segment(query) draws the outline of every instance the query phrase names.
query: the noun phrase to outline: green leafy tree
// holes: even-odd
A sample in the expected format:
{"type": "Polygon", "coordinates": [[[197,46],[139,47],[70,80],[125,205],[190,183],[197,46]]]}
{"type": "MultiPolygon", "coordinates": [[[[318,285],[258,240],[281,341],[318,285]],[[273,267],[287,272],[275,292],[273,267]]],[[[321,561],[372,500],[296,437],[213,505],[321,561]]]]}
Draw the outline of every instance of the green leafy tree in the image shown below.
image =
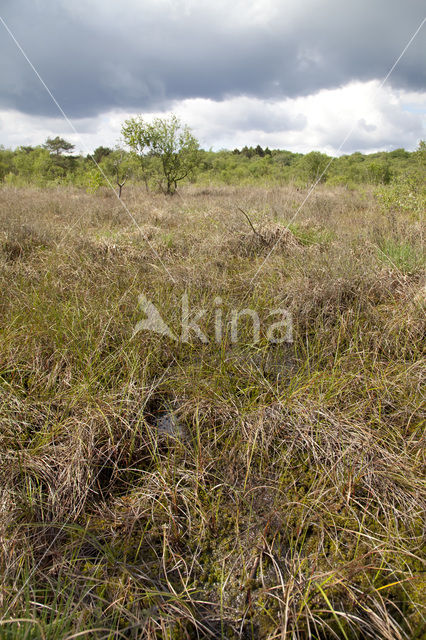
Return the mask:
{"type": "Polygon", "coordinates": [[[58,136],[54,138],[48,138],[43,146],[45,148],[51,153],[57,156],[61,155],[64,152],[69,152],[73,150],[76,146],[71,143],[58,136]]]}
{"type": "Polygon", "coordinates": [[[130,177],[132,173],[132,167],[131,158],[129,158],[129,154],[122,149],[118,147],[105,158],[103,165],[107,173],[114,181],[117,186],[117,194],[120,199],[121,197],[123,188],[126,182],[130,177]]]}
{"type": "Polygon", "coordinates": [[[9,149],[5,149],[3,145],[0,145],[0,181],[4,180],[6,175],[13,172],[14,166],[13,159],[15,154],[9,149]]]}
{"type": "Polygon", "coordinates": [[[73,173],[76,167],[76,158],[69,155],[65,155],[65,152],[72,152],[74,148],[73,144],[57,136],[54,138],[47,138],[47,139],[43,146],[49,153],[56,167],[56,173],[58,178],[65,178],[73,173]]]}
{"type": "Polygon", "coordinates": [[[413,153],[417,161],[418,166],[421,170],[423,174],[423,178],[424,177],[424,173],[426,170],[426,141],[424,140],[420,140],[418,146],[417,150],[413,153]]]}
{"type": "Polygon", "coordinates": [[[133,173],[134,165],[128,152],[117,146],[114,150],[109,149],[107,154],[102,157],[98,163],[99,167],[96,167],[91,164],[85,173],[84,182],[87,191],[93,193],[99,190],[99,188],[107,186],[111,187],[114,182],[117,186],[117,196],[121,198],[124,185],[133,173]]]}
{"type": "Polygon", "coordinates": [[[303,156],[300,162],[300,165],[303,176],[308,182],[313,183],[317,181],[324,182],[327,177],[326,169],[330,159],[327,155],[317,151],[313,151],[303,156]]]}
{"type": "Polygon", "coordinates": [[[368,164],[367,169],[367,177],[368,181],[374,184],[389,184],[391,178],[391,174],[388,162],[384,161],[384,162],[373,161],[368,164]]]}
{"type": "Polygon", "coordinates": [[[19,177],[26,182],[34,182],[40,184],[44,184],[62,177],[63,173],[61,169],[57,167],[48,151],[42,147],[32,147],[24,146],[17,149],[13,158],[13,163],[19,177]]]}
{"type": "Polygon", "coordinates": [[[183,124],[175,115],[171,115],[168,119],[157,118],[153,121],[152,140],[152,146],[153,154],[160,158],[165,181],[165,186],[164,191],[168,194],[173,194],[176,190],[178,182],[193,175],[200,161],[199,150],[199,144],[188,126],[183,124]]]}
{"type": "Polygon", "coordinates": [[[86,187],[86,191],[89,193],[94,193],[98,191],[100,187],[105,186],[106,182],[103,176],[97,167],[93,166],[85,173],[84,178],[84,183],[86,187]]]}
{"type": "Polygon", "coordinates": [[[176,191],[178,182],[193,175],[200,161],[199,146],[198,142],[187,125],[182,124],[180,120],[174,114],[167,118],[156,118],[150,123],[145,122],[141,116],[127,120],[122,127],[122,136],[126,143],[139,158],[143,168],[143,173],[146,181],[148,166],[155,167],[152,161],[149,166],[147,160],[157,158],[160,164],[162,176],[160,182],[165,193],[172,194],[176,191]]]}
{"type": "Polygon", "coordinates": [[[152,150],[153,136],[152,125],[144,121],[141,115],[126,120],[122,126],[121,133],[124,141],[131,150],[132,155],[137,159],[142,176],[147,192],[149,191],[149,184],[150,180],[153,176],[152,150]]]}
{"type": "Polygon", "coordinates": [[[98,165],[102,160],[105,157],[112,153],[112,149],[108,147],[100,146],[95,149],[91,155],[91,156],[98,165]]]}
{"type": "Polygon", "coordinates": [[[244,146],[241,151],[241,155],[242,155],[248,158],[252,158],[255,152],[252,147],[250,147],[244,146]]]}

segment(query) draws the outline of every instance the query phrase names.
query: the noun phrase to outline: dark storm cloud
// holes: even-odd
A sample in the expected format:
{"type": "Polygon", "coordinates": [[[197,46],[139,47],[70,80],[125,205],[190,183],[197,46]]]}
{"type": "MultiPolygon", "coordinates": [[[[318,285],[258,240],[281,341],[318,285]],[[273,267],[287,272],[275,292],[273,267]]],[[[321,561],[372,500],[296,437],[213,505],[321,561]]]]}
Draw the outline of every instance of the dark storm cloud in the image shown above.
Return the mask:
{"type": "MultiPolygon", "coordinates": [[[[60,0],[3,0],[0,13],[66,112],[73,117],[89,117],[114,108],[145,111],[167,108],[173,100],[202,97],[218,100],[240,95],[275,99],[311,94],[322,88],[333,88],[354,80],[382,79],[422,19],[424,11],[424,0],[360,0],[343,3],[339,0],[265,1],[265,17],[261,9],[253,17],[246,9],[256,2],[238,0],[232,9],[221,0],[211,1],[124,0],[120,3],[110,0],[74,0],[70,3],[60,0]]],[[[57,109],[0,23],[0,107],[40,115],[56,115],[57,109]]],[[[393,86],[413,90],[424,90],[426,86],[425,26],[392,76],[390,82],[393,86]]]]}

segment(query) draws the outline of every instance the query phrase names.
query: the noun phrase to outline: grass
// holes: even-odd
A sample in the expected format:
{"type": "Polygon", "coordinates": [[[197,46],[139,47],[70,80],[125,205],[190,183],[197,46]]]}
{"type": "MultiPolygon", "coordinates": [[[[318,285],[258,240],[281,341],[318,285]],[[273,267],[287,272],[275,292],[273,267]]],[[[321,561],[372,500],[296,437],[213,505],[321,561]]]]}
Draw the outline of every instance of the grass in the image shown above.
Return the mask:
{"type": "Polygon", "coordinates": [[[370,193],[320,186],[287,231],[286,227],[305,194],[293,188],[187,188],[171,199],[130,187],[123,195],[142,232],[136,228],[111,192],[88,195],[75,189],[0,189],[0,274],[2,291],[0,325],[0,571],[0,637],[10,639],[117,638],[330,639],[424,639],[424,409],[421,386],[424,375],[424,269],[421,222],[396,216],[391,227],[370,193]],[[191,332],[188,343],[133,328],[141,318],[137,297],[144,292],[176,335],[180,335],[181,295],[187,292],[192,310],[206,309],[199,325],[210,339],[205,345],[191,332]],[[269,311],[284,306],[293,317],[293,343],[271,344],[264,333],[269,311]],[[254,344],[249,318],[240,321],[238,342],[232,342],[228,320],[233,309],[255,308],[261,319],[261,339],[254,344]],[[177,415],[182,435],[172,438],[158,431],[155,423],[168,406],[177,415]],[[219,343],[213,338],[219,296],[224,333],[219,343]],[[249,212],[255,234],[238,209],[249,212]]]}

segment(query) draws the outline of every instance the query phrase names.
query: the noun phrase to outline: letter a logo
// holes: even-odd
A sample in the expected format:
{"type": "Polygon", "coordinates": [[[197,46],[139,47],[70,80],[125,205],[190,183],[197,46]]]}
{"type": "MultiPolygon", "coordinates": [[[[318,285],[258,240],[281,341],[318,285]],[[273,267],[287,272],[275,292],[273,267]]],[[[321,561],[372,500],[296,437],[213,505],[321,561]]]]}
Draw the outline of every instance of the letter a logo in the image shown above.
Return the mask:
{"type": "Polygon", "coordinates": [[[138,298],[139,307],[146,314],[146,318],[140,321],[135,325],[132,337],[134,337],[139,331],[144,330],[152,331],[159,334],[168,336],[172,339],[176,340],[176,337],[164,321],[154,304],[147,299],[143,293],[138,298]]]}

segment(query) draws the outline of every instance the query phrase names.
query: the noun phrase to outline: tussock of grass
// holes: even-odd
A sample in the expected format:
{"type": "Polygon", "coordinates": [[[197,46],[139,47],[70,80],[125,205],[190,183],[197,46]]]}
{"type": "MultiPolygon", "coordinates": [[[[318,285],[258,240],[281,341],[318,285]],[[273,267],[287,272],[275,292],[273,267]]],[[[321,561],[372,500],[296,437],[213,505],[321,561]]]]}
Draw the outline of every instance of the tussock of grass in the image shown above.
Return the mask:
{"type": "Polygon", "coordinates": [[[366,638],[398,639],[424,637],[424,409],[421,385],[424,374],[424,282],[420,255],[421,222],[402,218],[390,229],[370,194],[320,187],[288,230],[284,229],[305,195],[292,188],[242,189],[187,189],[172,199],[129,188],[124,196],[141,229],[137,230],[109,192],[90,195],[74,190],[0,189],[2,224],[0,274],[2,291],[0,329],[0,568],[1,638],[128,638],[366,638]],[[221,296],[226,329],[221,343],[201,344],[194,335],[188,343],[133,329],[141,316],[137,297],[142,293],[154,303],[173,331],[179,336],[181,294],[187,291],[192,309],[207,309],[200,326],[212,337],[216,297],[221,296]],[[262,328],[260,342],[253,344],[250,322],[241,322],[239,342],[233,344],[226,323],[230,309],[254,308],[264,320],[271,310],[283,306],[293,312],[293,344],[270,345],[262,328]],[[180,423],[182,437],[172,438],[157,430],[158,419],[168,406],[180,423]],[[277,240],[277,246],[255,280],[251,280],[277,240]],[[256,235],[237,208],[249,211],[256,235]],[[159,259],[175,278],[171,283],[159,259]]]}
{"type": "Polygon", "coordinates": [[[293,233],[282,224],[271,223],[265,224],[265,223],[252,231],[241,232],[230,237],[228,244],[228,249],[230,253],[239,255],[243,257],[248,257],[258,255],[268,256],[271,251],[285,252],[298,247],[301,243],[293,233]]]}

